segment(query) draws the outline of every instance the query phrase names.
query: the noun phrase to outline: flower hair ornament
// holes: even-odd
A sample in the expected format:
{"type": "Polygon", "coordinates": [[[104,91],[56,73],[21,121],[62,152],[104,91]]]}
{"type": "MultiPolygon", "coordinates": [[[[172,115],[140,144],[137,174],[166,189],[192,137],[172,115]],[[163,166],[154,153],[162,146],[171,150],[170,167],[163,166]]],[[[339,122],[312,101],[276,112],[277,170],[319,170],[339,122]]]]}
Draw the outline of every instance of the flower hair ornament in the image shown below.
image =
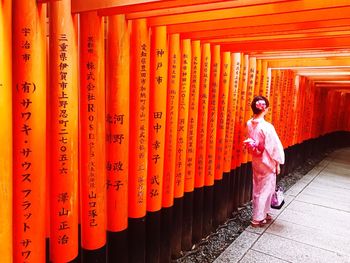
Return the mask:
{"type": "Polygon", "coordinates": [[[266,102],[263,100],[260,100],[256,101],[256,108],[263,111],[264,110],[266,109],[266,102]]]}

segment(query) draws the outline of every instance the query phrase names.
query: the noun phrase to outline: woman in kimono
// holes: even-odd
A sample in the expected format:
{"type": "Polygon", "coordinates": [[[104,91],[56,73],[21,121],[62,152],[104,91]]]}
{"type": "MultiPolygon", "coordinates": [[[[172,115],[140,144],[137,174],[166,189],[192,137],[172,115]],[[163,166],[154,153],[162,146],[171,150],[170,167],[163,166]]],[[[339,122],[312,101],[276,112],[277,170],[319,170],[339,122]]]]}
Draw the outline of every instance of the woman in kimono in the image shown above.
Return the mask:
{"type": "Polygon", "coordinates": [[[268,111],[269,101],[264,96],[255,96],[251,104],[254,115],[247,123],[248,139],[244,141],[245,146],[252,155],[253,181],[252,203],[253,207],[253,214],[251,224],[254,227],[262,226],[273,219],[270,214],[269,216],[272,195],[275,191],[276,183],[276,177],[280,172],[280,164],[283,164],[285,159],[283,147],[273,125],[265,120],[264,117],[268,111]]]}

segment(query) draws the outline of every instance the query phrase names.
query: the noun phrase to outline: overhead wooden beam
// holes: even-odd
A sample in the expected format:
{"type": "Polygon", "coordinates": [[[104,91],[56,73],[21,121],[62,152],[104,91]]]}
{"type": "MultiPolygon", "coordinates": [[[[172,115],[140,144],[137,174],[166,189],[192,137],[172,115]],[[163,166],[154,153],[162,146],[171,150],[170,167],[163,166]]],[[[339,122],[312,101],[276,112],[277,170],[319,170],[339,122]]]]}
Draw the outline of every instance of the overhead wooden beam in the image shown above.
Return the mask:
{"type": "Polygon", "coordinates": [[[37,0],[38,3],[47,3],[57,1],[62,1],[60,0],[37,0]]]}
{"type": "Polygon", "coordinates": [[[350,48],[350,37],[334,37],[332,38],[321,38],[308,39],[300,41],[300,39],[296,39],[276,41],[255,41],[245,42],[230,44],[222,44],[222,51],[241,52],[264,51],[273,50],[277,51],[296,50],[303,50],[307,49],[312,50],[329,50],[343,48],[350,48]]]}
{"type": "Polygon", "coordinates": [[[308,0],[303,0],[299,1],[287,1],[275,3],[268,3],[270,4],[252,6],[227,8],[223,10],[215,10],[203,12],[197,12],[173,15],[166,15],[149,18],[149,25],[151,26],[170,25],[188,23],[209,21],[223,19],[227,19],[247,17],[251,18],[255,16],[289,13],[312,10],[324,9],[340,7],[346,7],[350,6],[350,2],[347,0],[324,0],[320,1],[308,0]]]}
{"type": "Polygon", "coordinates": [[[311,22],[326,21],[330,21],[336,19],[350,19],[350,7],[336,7],[326,9],[302,11],[286,14],[268,14],[270,15],[263,14],[259,16],[253,17],[244,17],[225,19],[221,20],[198,22],[186,23],[168,26],[168,33],[185,33],[203,31],[210,31],[222,29],[228,29],[245,27],[275,25],[297,23],[311,22]]]}
{"type": "Polygon", "coordinates": [[[201,40],[214,39],[226,37],[240,36],[249,35],[260,35],[268,33],[274,34],[288,34],[291,32],[311,32],[309,30],[315,30],[320,32],[325,31],[334,31],[342,27],[348,27],[350,24],[350,18],[346,19],[340,19],[321,21],[314,21],[295,23],[272,25],[256,26],[248,27],[244,27],[228,29],[221,29],[201,31],[191,32],[181,34],[181,38],[188,38],[201,40]]]}
{"type": "Polygon", "coordinates": [[[344,57],[326,58],[296,58],[278,59],[266,60],[268,68],[277,69],[288,69],[297,70],[313,68],[316,69],[333,69],[335,68],[340,70],[344,68],[346,69],[350,69],[350,57],[344,57]]]}
{"type": "MultiPolygon", "coordinates": [[[[212,3],[195,5],[183,6],[171,8],[158,8],[151,10],[147,11],[135,12],[130,12],[130,10],[126,10],[126,19],[132,19],[147,18],[167,15],[165,16],[180,14],[209,11],[212,10],[219,10],[236,7],[243,7],[257,5],[264,5],[270,3],[274,3],[283,1],[287,2],[288,1],[299,1],[297,0],[232,0],[228,1],[224,1],[212,3]]],[[[101,15],[112,15],[114,10],[102,10],[98,13],[101,15]]]]}
{"type": "Polygon", "coordinates": [[[75,13],[93,11],[109,11],[113,14],[124,14],[132,12],[139,12],[152,10],[156,9],[160,9],[176,7],[202,4],[220,2],[222,1],[218,0],[190,0],[192,1],[184,0],[128,0],[72,0],[72,12],[75,13]]]}
{"type": "MultiPolygon", "coordinates": [[[[335,37],[343,37],[347,36],[350,37],[350,30],[341,31],[312,32],[292,33],[290,32],[287,34],[265,35],[251,36],[250,35],[242,37],[224,38],[219,39],[207,40],[206,42],[214,44],[225,44],[244,43],[254,41],[278,41],[283,40],[288,41],[314,39],[316,38],[322,41],[322,39],[327,38],[327,39],[335,37]]],[[[349,27],[346,28],[349,29],[349,27]]]]}

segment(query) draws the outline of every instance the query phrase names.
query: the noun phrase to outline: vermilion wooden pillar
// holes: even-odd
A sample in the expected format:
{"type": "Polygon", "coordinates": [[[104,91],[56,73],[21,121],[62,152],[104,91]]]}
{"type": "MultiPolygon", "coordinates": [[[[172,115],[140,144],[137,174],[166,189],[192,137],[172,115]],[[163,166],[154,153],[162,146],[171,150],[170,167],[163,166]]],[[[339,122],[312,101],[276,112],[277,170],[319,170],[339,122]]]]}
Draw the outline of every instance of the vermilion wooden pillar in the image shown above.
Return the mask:
{"type": "Polygon", "coordinates": [[[231,164],[231,169],[234,170],[233,175],[234,176],[233,183],[233,208],[235,209],[239,206],[239,202],[240,184],[239,186],[241,172],[239,159],[240,153],[240,149],[241,145],[238,140],[238,136],[240,135],[240,126],[241,100],[241,94],[242,90],[241,79],[243,67],[242,54],[240,53],[234,53],[234,63],[235,67],[234,80],[235,89],[237,93],[236,96],[237,100],[236,101],[236,107],[234,108],[235,114],[233,126],[234,131],[233,134],[232,155],[231,164]]]}
{"type": "Polygon", "coordinates": [[[167,262],[171,260],[172,218],[173,214],[174,194],[174,180],[175,176],[176,154],[177,128],[178,116],[179,94],[180,72],[181,61],[180,52],[180,39],[179,34],[171,34],[169,37],[168,76],[167,95],[166,99],[167,101],[167,110],[166,108],[167,115],[166,122],[164,158],[163,186],[162,191],[161,240],[160,258],[161,262],[167,262]]]}
{"type": "Polygon", "coordinates": [[[50,97],[49,101],[50,127],[49,141],[50,145],[50,153],[49,157],[51,182],[50,193],[51,217],[50,250],[50,260],[54,262],[68,262],[74,260],[78,255],[78,87],[77,79],[78,75],[77,66],[77,41],[76,18],[70,13],[71,4],[70,0],[49,2],[50,32],[50,97]]]}
{"type": "Polygon", "coordinates": [[[106,241],[106,149],[106,140],[113,143],[120,143],[116,134],[106,134],[105,129],[106,124],[105,103],[105,92],[104,27],[104,21],[103,17],[99,17],[95,11],[90,13],[84,13],[80,15],[80,95],[79,111],[80,137],[79,143],[80,165],[80,189],[81,243],[83,250],[81,259],[85,262],[100,262],[102,263],[106,261],[106,253],[105,249],[106,241]]]}
{"type": "MultiPolygon", "coordinates": [[[[256,70],[257,66],[257,61],[255,57],[250,57],[249,60],[248,77],[247,82],[246,103],[245,107],[244,130],[244,136],[248,135],[247,134],[247,128],[246,124],[249,119],[252,118],[253,114],[251,107],[251,103],[254,97],[255,91],[256,70]]],[[[245,191],[244,202],[248,202],[251,198],[252,182],[252,164],[251,162],[252,158],[250,154],[249,155],[245,148],[244,152],[245,152],[246,169],[245,184],[245,191]]]]}
{"type": "Polygon", "coordinates": [[[0,178],[1,183],[4,190],[0,192],[0,211],[2,211],[2,215],[0,218],[0,254],[4,263],[9,263],[13,261],[13,237],[12,233],[13,227],[12,216],[13,202],[13,184],[12,180],[13,176],[12,164],[13,166],[12,145],[8,143],[12,141],[13,136],[12,132],[12,61],[11,57],[12,53],[12,37],[11,33],[12,5],[12,1],[0,1],[0,50],[1,54],[0,59],[0,65],[2,65],[2,69],[0,71],[0,120],[2,124],[2,128],[0,130],[0,145],[8,145],[7,147],[3,147],[0,153],[0,165],[1,169],[0,178]]]}
{"type": "Polygon", "coordinates": [[[224,172],[229,174],[229,188],[227,201],[228,203],[227,216],[231,217],[232,213],[236,208],[236,200],[235,195],[237,191],[235,190],[236,180],[235,158],[234,157],[235,153],[233,152],[234,142],[235,127],[238,98],[239,81],[240,71],[240,53],[231,53],[231,64],[230,83],[228,99],[228,105],[226,125],[225,143],[224,158],[224,172]]]}
{"type": "Polygon", "coordinates": [[[129,58],[130,54],[130,32],[124,15],[108,16],[106,60],[106,134],[113,134],[121,139],[114,142],[111,140],[107,141],[106,149],[107,189],[107,254],[108,262],[128,262],[128,256],[127,232],[128,220],[128,184],[129,162],[129,114],[130,62],[129,58]]]}
{"type": "Polygon", "coordinates": [[[179,94],[178,117],[176,151],[176,160],[174,184],[174,210],[173,219],[172,252],[172,256],[175,258],[179,257],[181,250],[182,228],[183,218],[183,207],[184,185],[186,166],[187,140],[188,122],[189,103],[191,68],[191,43],[190,39],[183,39],[181,42],[181,64],[179,94]]]}
{"type": "Polygon", "coordinates": [[[205,163],[206,153],[207,128],[208,116],[208,101],[209,93],[210,73],[211,57],[210,48],[210,44],[206,43],[201,45],[201,62],[200,85],[199,91],[198,114],[197,139],[197,143],[195,167],[194,196],[193,223],[193,242],[198,242],[202,238],[203,234],[203,205],[204,207],[203,198],[203,190],[205,178],[205,171],[206,167],[205,163]]]}
{"type": "Polygon", "coordinates": [[[148,158],[147,193],[147,205],[146,228],[146,262],[160,262],[160,245],[161,241],[160,236],[161,224],[162,190],[163,181],[164,161],[164,152],[166,125],[166,105],[167,87],[168,53],[166,26],[151,28],[151,41],[150,86],[150,104],[149,125],[148,158]]]}
{"type": "Polygon", "coordinates": [[[182,250],[190,250],[192,246],[193,206],[194,188],[195,174],[196,152],[197,141],[198,109],[199,90],[200,82],[200,74],[201,56],[200,41],[192,41],[192,49],[191,74],[190,83],[189,106],[188,128],[187,139],[187,146],[186,165],[184,187],[184,196],[182,241],[181,244],[182,250]]]}
{"type": "Polygon", "coordinates": [[[231,52],[224,52],[221,54],[220,75],[218,101],[217,122],[216,127],[217,131],[216,138],[215,171],[214,198],[214,204],[213,223],[214,227],[216,227],[224,222],[226,218],[227,212],[227,199],[229,180],[229,173],[224,173],[224,157],[225,141],[226,127],[228,103],[230,80],[231,66],[231,52]]]}
{"type": "Polygon", "coordinates": [[[213,229],[213,195],[214,191],[215,171],[216,142],[217,126],[218,100],[220,80],[220,68],[221,62],[220,45],[214,45],[211,49],[211,56],[212,56],[210,68],[209,98],[208,101],[208,116],[207,127],[206,156],[205,161],[204,196],[203,203],[204,201],[203,220],[203,235],[208,236],[213,229]]]}
{"type": "Polygon", "coordinates": [[[236,142],[238,145],[238,155],[237,153],[238,166],[240,166],[240,170],[238,179],[239,195],[239,205],[243,205],[245,201],[245,182],[247,170],[246,159],[246,155],[242,142],[245,138],[246,133],[245,126],[245,116],[247,100],[248,75],[249,69],[249,55],[243,55],[242,62],[241,80],[240,82],[241,88],[239,96],[240,105],[239,108],[239,117],[237,120],[238,125],[236,142]]]}
{"type": "Polygon", "coordinates": [[[15,0],[13,4],[13,26],[12,30],[13,38],[13,90],[13,159],[13,188],[14,192],[13,199],[13,241],[14,251],[13,258],[14,262],[45,262],[46,215],[45,211],[46,165],[46,75],[46,39],[45,28],[46,4],[37,4],[35,0],[25,1],[15,0]]]}
{"type": "Polygon", "coordinates": [[[132,69],[130,76],[130,127],[129,156],[129,172],[128,204],[129,224],[129,262],[145,262],[145,222],[146,208],[147,176],[148,145],[149,117],[149,108],[150,52],[150,46],[149,31],[145,18],[132,21],[130,56],[130,68],[132,69]]]}

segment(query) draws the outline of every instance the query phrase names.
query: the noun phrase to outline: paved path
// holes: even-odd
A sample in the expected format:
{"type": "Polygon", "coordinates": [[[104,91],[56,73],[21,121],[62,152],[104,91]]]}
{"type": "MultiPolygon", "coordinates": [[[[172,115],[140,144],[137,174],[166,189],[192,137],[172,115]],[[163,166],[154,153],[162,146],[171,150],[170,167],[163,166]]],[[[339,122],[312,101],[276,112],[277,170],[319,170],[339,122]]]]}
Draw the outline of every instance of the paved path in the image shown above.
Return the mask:
{"type": "Polygon", "coordinates": [[[243,263],[264,262],[272,263],[293,262],[307,263],[312,262],[338,263],[350,262],[350,148],[344,148],[334,152],[315,167],[286,192],[286,203],[282,209],[273,211],[274,221],[269,225],[263,228],[254,228],[250,226],[214,261],[215,263],[228,262],[232,263],[237,262],[243,263]]]}

